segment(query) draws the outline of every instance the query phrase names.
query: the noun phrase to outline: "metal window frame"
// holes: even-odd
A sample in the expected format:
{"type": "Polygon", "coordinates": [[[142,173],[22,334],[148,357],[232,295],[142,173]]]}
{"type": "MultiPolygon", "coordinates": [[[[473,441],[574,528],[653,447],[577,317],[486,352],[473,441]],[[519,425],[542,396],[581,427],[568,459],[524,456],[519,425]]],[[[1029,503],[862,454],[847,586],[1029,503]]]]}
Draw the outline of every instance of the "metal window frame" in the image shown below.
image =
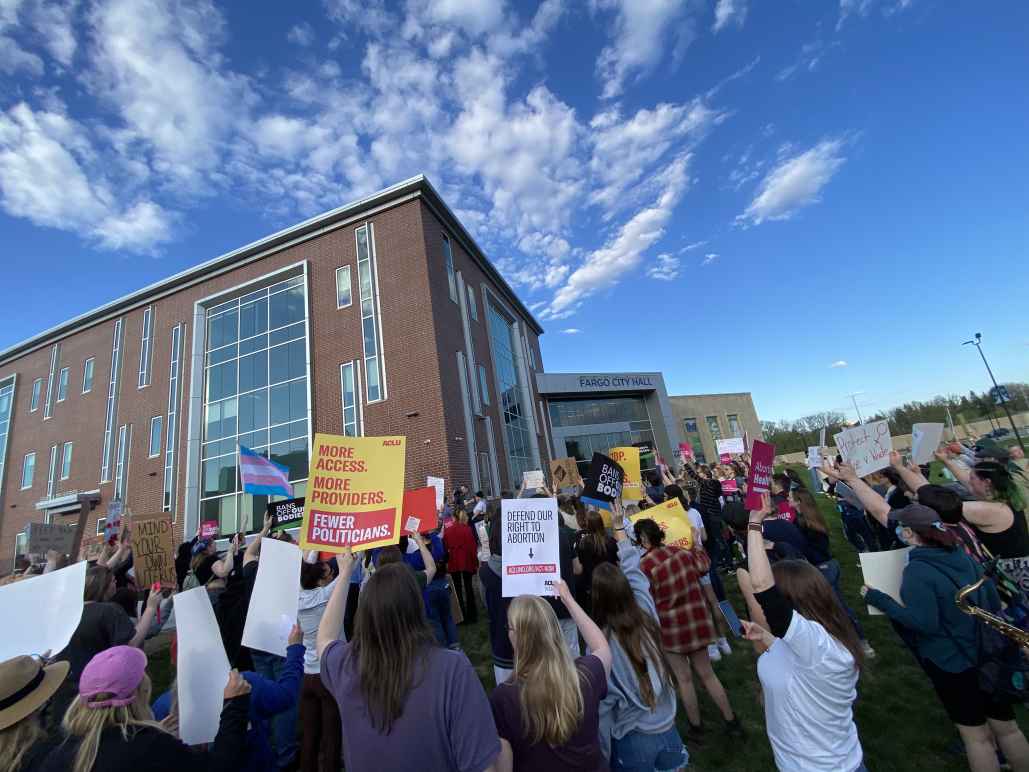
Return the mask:
{"type": "Polygon", "coordinates": [[[14,412],[17,381],[17,373],[0,378],[0,395],[3,395],[5,391],[9,391],[8,411],[6,417],[0,416],[0,423],[5,423],[6,427],[0,435],[0,507],[2,507],[6,468],[6,457],[14,412]]]}
{"type": "Polygon", "coordinates": [[[474,288],[470,283],[466,285],[467,289],[469,311],[471,320],[479,323],[478,305],[476,301],[476,297],[474,288]]]}
{"type": "Polygon", "coordinates": [[[124,325],[122,317],[115,321],[112,346],[111,372],[108,385],[104,437],[102,451],[100,484],[111,482],[111,454],[114,449],[114,432],[117,421],[118,391],[120,380],[121,358],[121,349],[124,325]]]}
{"type": "Polygon", "coordinates": [[[23,455],[23,463],[21,471],[20,484],[20,490],[28,490],[32,488],[34,483],[34,475],[36,463],[36,451],[31,451],[23,455]],[[30,456],[32,459],[30,479],[28,485],[25,484],[25,477],[27,462],[30,456]]]}
{"type": "Polygon", "coordinates": [[[448,275],[449,295],[451,301],[455,303],[459,303],[458,289],[457,285],[456,272],[451,241],[447,233],[442,233],[442,238],[444,253],[445,267],[448,275]]]}
{"type": "Polygon", "coordinates": [[[61,459],[61,472],[60,477],[61,481],[69,479],[70,476],[74,442],[68,441],[63,444],[61,459]]]}
{"type": "Polygon", "coordinates": [[[59,403],[63,402],[67,399],[69,384],[70,386],[70,366],[67,366],[60,368],[58,376],[57,398],[55,402],[59,403]]]}
{"type": "Polygon", "coordinates": [[[43,420],[49,420],[53,414],[53,390],[56,370],[58,362],[60,343],[55,343],[51,349],[50,367],[47,382],[47,388],[44,406],[43,420]]]}
{"type": "Polygon", "coordinates": [[[158,414],[151,417],[149,430],[148,443],[148,458],[158,458],[162,455],[163,423],[164,418],[163,414],[158,414]],[[159,422],[158,433],[157,449],[154,453],[154,423],[159,422]]]}
{"type": "Polygon", "coordinates": [[[173,511],[173,522],[177,522],[177,514],[175,508],[177,475],[176,470],[177,451],[176,447],[181,385],[182,342],[185,332],[185,324],[179,321],[171,330],[171,348],[169,364],[169,385],[167,409],[167,422],[165,432],[165,451],[162,496],[162,511],[173,511]]]}
{"type": "Polygon", "coordinates": [[[337,311],[353,306],[352,277],[351,265],[338,266],[335,274],[337,311]],[[340,295],[340,275],[342,271],[346,271],[347,281],[347,289],[349,300],[346,304],[341,305],[339,301],[340,295]]]}
{"type": "Polygon", "coordinates": [[[121,425],[118,430],[118,439],[115,465],[114,492],[114,499],[126,500],[128,472],[130,457],[131,431],[131,424],[126,423],[121,425]]]}
{"type": "Polygon", "coordinates": [[[347,429],[346,412],[347,406],[345,395],[346,394],[344,372],[349,367],[352,371],[355,402],[353,406],[354,412],[354,428],[355,434],[349,436],[363,436],[364,430],[360,370],[360,360],[355,359],[340,364],[340,376],[341,414],[342,422],[341,427],[343,434],[347,436],[347,429]]]}
{"type": "Polygon", "coordinates": [[[39,410],[42,393],[43,378],[40,377],[33,380],[33,381],[30,393],[30,412],[36,412],[39,410]]]}
{"type": "Polygon", "coordinates": [[[153,305],[144,308],[142,321],[140,355],[137,388],[142,389],[150,385],[152,377],[152,370],[151,366],[153,342],[153,305]]]}
{"type": "Polygon", "coordinates": [[[80,393],[85,394],[92,392],[95,371],[95,357],[88,357],[84,360],[83,369],[82,389],[80,393]],[[88,388],[87,385],[87,373],[89,377],[88,388]]]}
{"type": "Polygon", "coordinates": [[[388,392],[381,320],[380,292],[377,268],[378,264],[374,233],[374,222],[368,221],[354,229],[355,245],[358,261],[359,304],[361,302],[361,337],[364,372],[367,373],[369,356],[365,347],[364,322],[367,317],[372,319],[377,353],[373,355],[376,360],[376,373],[378,377],[380,394],[378,398],[372,400],[367,391],[369,378],[364,379],[364,400],[368,405],[384,402],[388,399],[388,392]],[[360,271],[362,262],[368,263],[371,285],[370,292],[371,314],[366,317],[363,306],[364,299],[361,287],[360,271]],[[366,229],[367,258],[363,262],[360,257],[358,234],[362,229],[366,229]]]}

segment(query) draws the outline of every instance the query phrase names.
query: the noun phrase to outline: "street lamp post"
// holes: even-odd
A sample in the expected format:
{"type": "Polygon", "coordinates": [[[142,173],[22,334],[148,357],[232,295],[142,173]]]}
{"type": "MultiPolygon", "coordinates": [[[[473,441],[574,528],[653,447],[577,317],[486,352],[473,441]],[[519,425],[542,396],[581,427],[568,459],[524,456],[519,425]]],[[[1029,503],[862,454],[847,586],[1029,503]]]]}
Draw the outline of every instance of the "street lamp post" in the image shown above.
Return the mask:
{"type": "MultiPolygon", "coordinates": [[[[977,349],[982,359],[994,386],[993,395],[999,395],[999,386],[997,382],[986,358],[981,348],[981,333],[976,332],[973,340],[966,341],[961,345],[974,345],[977,349]]],[[[1001,400],[1001,406],[1008,419],[1020,447],[1024,451],[1025,447],[1020,434],[1011,414],[1006,401],[1001,400]]]]}

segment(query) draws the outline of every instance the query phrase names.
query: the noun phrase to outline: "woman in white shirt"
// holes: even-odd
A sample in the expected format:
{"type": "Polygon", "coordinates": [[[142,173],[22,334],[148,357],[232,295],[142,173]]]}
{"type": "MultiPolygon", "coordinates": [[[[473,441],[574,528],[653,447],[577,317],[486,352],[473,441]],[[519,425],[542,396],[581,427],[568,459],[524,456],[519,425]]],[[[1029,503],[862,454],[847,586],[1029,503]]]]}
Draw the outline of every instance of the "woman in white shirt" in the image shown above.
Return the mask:
{"type": "Polygon", "coordinates": [[[854,629],[835,596],[834,591],[818,569],[804,561],[786,560],[769,565],[762,530],[762,520],[773,511],[768,494],[764,494],[762,510],[751,512],[748,527],[748,565],[755,598],[763,612],[769,631],[752,622],[742,622],[748,639],[768,648],[758,659],[758,673],[764,693],[766,728],[778,769],[788,772],[864,772],[863,753],[851,710],[862,663],[862,649],[854,629]]]}
{"type": "Polygon", "coordinates": [[[320,661],[316,645],[317,632],[328,601],[338,580],[333,577],[329,564],[316,560],[318,554],[311,552],[301,566],[301,589],[299,595],[298,620],[303,633],[305,646],[304,673],[300,696],[300,716],[304,727],[300,757],[302,772],[313,772],[339,769],[341,756],[341,721],[336,701],[321,682],[320,661]]]}

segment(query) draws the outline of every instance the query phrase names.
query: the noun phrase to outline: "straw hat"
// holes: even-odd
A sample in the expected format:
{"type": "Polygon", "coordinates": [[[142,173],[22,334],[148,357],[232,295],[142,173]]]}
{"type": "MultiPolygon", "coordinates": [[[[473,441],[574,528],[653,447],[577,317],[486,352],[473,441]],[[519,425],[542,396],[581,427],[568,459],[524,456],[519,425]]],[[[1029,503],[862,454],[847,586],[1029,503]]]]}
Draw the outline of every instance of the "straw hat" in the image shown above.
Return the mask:
{"type": "Polygon", "coordinates": [[[57,662],[43,667],[36,658],[28,656],[18,656],[0,663],[0,730],[8,729],[40,708],[50,699],[67,676],[70,666],[69,662],[57,662]]]}

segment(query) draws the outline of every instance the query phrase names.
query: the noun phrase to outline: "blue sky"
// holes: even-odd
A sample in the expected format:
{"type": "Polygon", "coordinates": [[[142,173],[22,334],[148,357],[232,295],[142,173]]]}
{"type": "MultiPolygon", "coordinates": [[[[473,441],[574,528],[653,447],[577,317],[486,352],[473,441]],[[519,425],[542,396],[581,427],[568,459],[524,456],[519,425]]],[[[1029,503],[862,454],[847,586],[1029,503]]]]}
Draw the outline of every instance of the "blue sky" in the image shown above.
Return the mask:
{"type": "Polygon", "coordinates": [[[926,0],[757,3],[752,0],[609,0],[506,3],[501,0],[330,0],[317,4],[175,2],[0,0],[0,249],[6,294],[0,348],[76,314],[300,220],[422,171],[426,173],[548,329],[542,341],[547,370],[662,370],[673,394],[752,390],[761,418],[786,418],[847,406],[854,391],[867,413],[910,399],[986,387],[985,371],[964,340],[979,330],[999,379],[1029,380],[1029,189],[1027,5],[993,9],[926,0]]]}

